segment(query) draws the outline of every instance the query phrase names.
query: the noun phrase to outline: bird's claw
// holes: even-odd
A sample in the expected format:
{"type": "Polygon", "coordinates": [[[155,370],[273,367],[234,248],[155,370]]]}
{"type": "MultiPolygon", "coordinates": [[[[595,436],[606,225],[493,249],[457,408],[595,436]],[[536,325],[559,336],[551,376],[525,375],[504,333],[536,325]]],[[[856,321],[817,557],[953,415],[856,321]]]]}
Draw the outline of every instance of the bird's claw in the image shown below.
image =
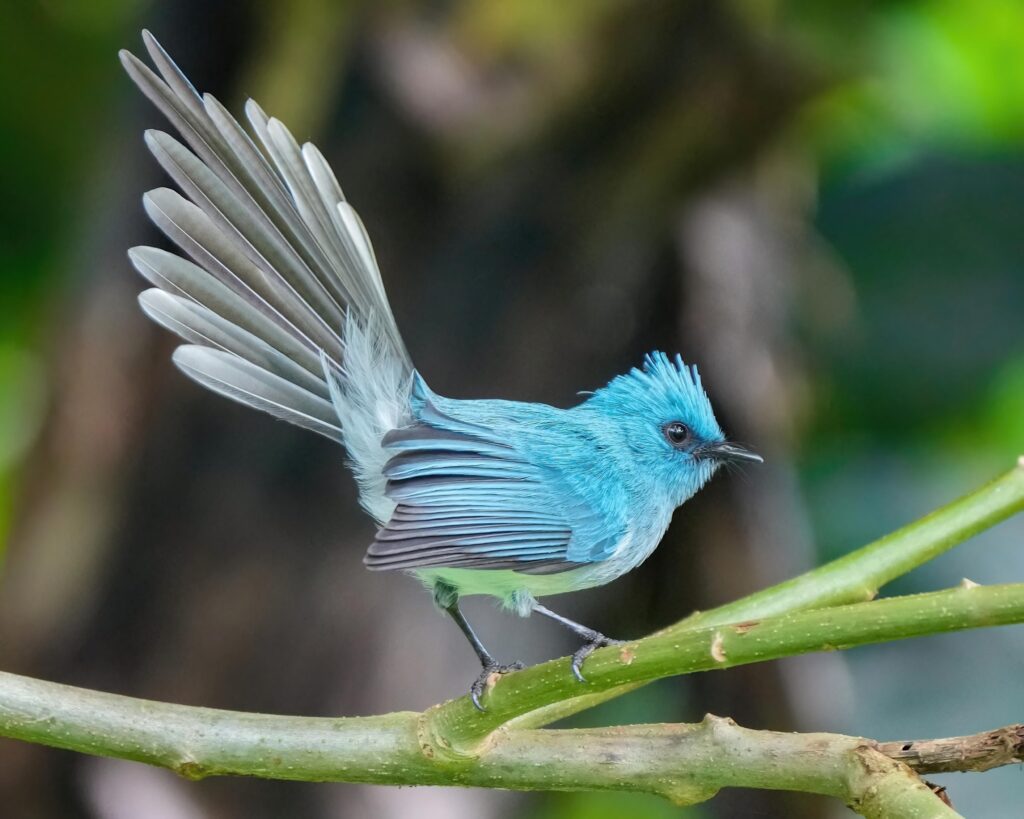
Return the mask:
{"type": "Polygon", "coordinates": [[[494,675],[501,675],[515,671],[522,670],[525,666],[520,662],[515,662],[508,664],[500,664],[496,662],[485,664],[479,676],[470,687],[470,697],[475,708],[481,712],[487,712],[481,701],[481,696],[493,683],[492,679],[494,675]]]}
{"type": "Polygon", "coordinates": [[[625,641],[609,638],[598,632],[594,632],[590,637],[589,641],[580,647],[572,656],[571,668],[574,676],[581,683],[586,683],[587,681],[583,675],[581,669],[582,665],[586,658],[598,648],[614,645],[622,645],[625,641]]]}

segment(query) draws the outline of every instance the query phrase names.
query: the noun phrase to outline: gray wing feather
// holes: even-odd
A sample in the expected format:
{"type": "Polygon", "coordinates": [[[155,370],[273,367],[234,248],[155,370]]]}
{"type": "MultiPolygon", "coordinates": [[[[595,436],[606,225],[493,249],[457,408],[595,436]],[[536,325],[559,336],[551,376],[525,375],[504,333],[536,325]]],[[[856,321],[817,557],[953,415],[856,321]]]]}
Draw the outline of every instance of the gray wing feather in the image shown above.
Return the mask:
{"type": "Polygon", "coordinates": [[[261,302],[286,320],[298,337],[305,340],[314,349],[324,349],[335,361],[342,358],[342,346],[337,334],[296,295],[280,278],[266,275],[241,248],[219,229],[201,208],[167,188],[149,191],[143,199],[145,209],[151,220],[171,239],[203,267],[222,280],[235,282],[243,289],[252,293],[255,301],[261,302]]]}
{"type": "Polygon", "coordinates": [[[253,303],[198,266],[169,252],[149,247],[137,247],[129,250],[129,258],[137,270],[151,283],[162,290],[194,300],[229,322],[250,332],[303,367],[313,376],[322,377],[323,367],[318,354],[298,339],[272,314],[253,308],[253,303]]]}
{"type": "Polygon", "coordinates": [[[300,147],[282,123],[267,116],[254,101],[245,106],[254,137],[211,95],[200,95],[151,34],[142,37],[156,71],[125,50],[120,55],[127,74],[175,127],[183,142],[161,131],[146,132],[146,145],[186,196],[163,188],[146,193],[143,204],[152,221],[195,263],[152,248],[133,248],[130,260],[158,288],[139,297],[146,314],[191,343],[176,350],[175,361],[186,374],[213,390],[340,441],[342,437],[340,417],[357,422],[358,435],[346,443],[356,462],[367,461],[382,434],[371,418],[404,418],[408,404],[407,384],[413,369],[393,318],[369,239],[322,154],[310,144],[300,147]],[[351,401],[353,393],[348,374],[380,374],[379,383],[361,386],[354,408],[333,407],[322,358],[339,377],[334,400],[351,401]]]}
{"type": "Polygon", "coordinates": [[[363,560],[373,570],[448,568],[511,569],[529,573],[557,573],[610,557],[626,532],[625,520],[611,516],[575,488],[562,468],[529,454],[530,441],[545,433],[545,423],[510,431],[516,424],[510,417],[482,424],[479,414],[467,418],[458,411],[464,402],[447,401],[431,393],[419,379],[413,386],[416,422],[387,434],[381,444],[390,457],[384,467],[387,497],[397,503],[392,515],[377,533],[363,560]]]}
{"type": "Polygon", "coordinates": [[[393,454],[385,468],[388,496],[398,504],[388,523],[379,530],[363,561],[371,570],[446,568],[566,570],[575,566],[566,556],[573,538],[573,522],[551,503],[542,468],[523,458],[519,452],[481,430],[485,438],[472,434],[470,429],[431,407],[431,412],[438,422],[452,424],[448,429],[421,422],[388,435],[384,447],[393,454]]]}
{"type": "Polygon", "coordinates": [[[173,357],[175,364],[190,377],[215,392],[262,410],[274,416],[319,433],[338,442],[343,442],[341,429],[337,424],[337,418],[331,403],[262,368],[232,354],[206,347],[186,344],[176,348],[173,357]]]}
{"type": "Polygon", "coordinates": [[[286,243],[264,213],[239,198],[193,154],[167,134],[150,130],[146,135],[147,145],[160,164],[222,233],[237,243],[250,259],[263,271],[264,277],[291,291],[309,317],[315,317],[329,332],[331,327],[341,327],[344,319],[343,310],[309,269],[291,246],[286,243]]]}
{"type": "Polygon", "coordinates": [[[150,318],[193,344],[206,346],[231,353],[325,399],[330,398],[326,386],[320,378],[310,373],[266,342],[239,326],[228,321],[202,305],[158,289],[150,289],[139,295],[140,306],[150,318]]]}

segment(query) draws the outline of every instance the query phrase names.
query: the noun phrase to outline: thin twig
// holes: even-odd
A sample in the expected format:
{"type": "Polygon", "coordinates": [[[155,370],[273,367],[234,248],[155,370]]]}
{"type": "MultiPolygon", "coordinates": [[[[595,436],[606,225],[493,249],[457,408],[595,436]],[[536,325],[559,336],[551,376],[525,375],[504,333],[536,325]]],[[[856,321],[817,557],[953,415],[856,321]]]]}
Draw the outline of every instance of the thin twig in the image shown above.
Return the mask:
{"type": "Polygon", "coordinates": [[[993,730],[966,736],[927,740],[917,740],[877,743],[875,748],[890,758],[903,762],[920,774],[975,771],[980,772],[1007,765],[1024,762],[1024,724],[1014,724],[993,730]]]}

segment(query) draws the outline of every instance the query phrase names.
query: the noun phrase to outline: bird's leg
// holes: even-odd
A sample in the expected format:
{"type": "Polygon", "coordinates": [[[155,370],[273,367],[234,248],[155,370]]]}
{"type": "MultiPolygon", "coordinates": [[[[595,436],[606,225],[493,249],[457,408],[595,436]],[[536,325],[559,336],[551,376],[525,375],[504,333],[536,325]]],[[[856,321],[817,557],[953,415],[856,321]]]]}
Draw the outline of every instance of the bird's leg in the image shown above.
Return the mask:
{"type": "Polygon", "coordinates": [[[624,641],[609,638],[599,632],[556,613],[538,603],[534,605],[533,610],[559,623],[570,630],[586,642],[572,655],[572,672],[579,682],[587,682],[581,671],[582,662],[595,650],[602,647],[613,645],[621,645],[624,641]]]}
{"type": "Polygon", "coordinates": [[[448,605],[445,610],[464,634],[476,653],[481,663],[482,669],[480,674],[473,683],[470,688],[471,699],[475,707],[482,712],[486,710],[482,704],[480,699],[488,684],[493,674],[503,674],[523,668],[523,664],[519,662],[508,664],[498,663],[486,649],[479,639],[461,611],[456,600],[448,605]]]}
{"type": "Polygon", "coordinates": [[[456,590],[446,584],[438,583],[434,590],[435,600],[452,619],[460,629],[472,647],[482,665],[482,671],[470,688],[471,699],[475,707],[482,712],[486,711],[480,699],[486,689],[492,674],[503,674],[524,668],[520,661],[509,664],[499,664],[486,649],[465,617],[458,604],[458,595],[456,590]]]}

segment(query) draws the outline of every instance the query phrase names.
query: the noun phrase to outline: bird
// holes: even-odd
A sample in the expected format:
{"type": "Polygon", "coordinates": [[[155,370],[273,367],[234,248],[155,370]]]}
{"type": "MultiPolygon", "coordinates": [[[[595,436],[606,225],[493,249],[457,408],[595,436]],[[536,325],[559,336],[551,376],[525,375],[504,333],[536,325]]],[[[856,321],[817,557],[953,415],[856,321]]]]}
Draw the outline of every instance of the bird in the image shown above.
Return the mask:
{"type": "Polygon", "coordinates": [[[181,254],[143,245],[127,251],[131,264],[152,286],[138,296],[144,314],[185,340],[171,355],[179,370],[205,388],[335,441],[345,448],[362,507],[379,527],[363,561],[371,571],[403,571],[417,577],[469,641],[482,667],[469,692],[479,710],[495,677],[522,668],[521,663],[501,663],[486,649],[459,607],[463,596],[488,595],[517,615],[545,615],[575,633],[582,643],[572,656],[571,672],[583,684],[583,662],[595,649],[619,642],[542,606],[541,597],[604,585],[640,565],[660,543],[675,510],[702,488],[723,464],[763,461],[760,456],[724,436],[696,367],[658,351],[569,408],[501,399],[452,399],[433,392],[412,361],[393,314],[367,231],[321,152],[309,142],[300,146],[282,122],[269,116],[251,98],[244,106],[249,132],[210,94],[200,94],[149,31],[141,34],[153,68],[125,49],[119,55],[128,75],[178,132],[180,140],[160,130],[145,131],[145,145],[181,192],[161,187],[143,194],[143,209],[181,254]]]}

